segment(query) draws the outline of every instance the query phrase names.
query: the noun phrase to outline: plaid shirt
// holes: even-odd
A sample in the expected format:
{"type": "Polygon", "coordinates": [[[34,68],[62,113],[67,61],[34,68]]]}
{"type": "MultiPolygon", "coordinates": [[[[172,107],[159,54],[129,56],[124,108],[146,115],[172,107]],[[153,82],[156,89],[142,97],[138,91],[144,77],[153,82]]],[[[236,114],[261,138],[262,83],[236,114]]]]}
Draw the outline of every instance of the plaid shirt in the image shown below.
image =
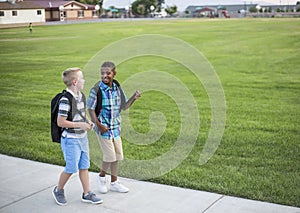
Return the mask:
{"type": "MultiPolygon", "coordinates": [[[[120,114],[121,100],[121,94],[120,90],[116,84],[114,82],[111,88],[105,84],[101,81],[99,85],[100,89],[102,93],[102,107],[101,111],[98,116],[98,120],[101,121],[99,122],[110,129],[102,135],[98,129],[96,124],[94,129],[97,133],[98,134],[107,139],[117,138],[120,137],[121,127],[121,118],[120,114]]],[[[97,95],[93,88],[91,89],[87,102],[87,107],[88,109],[95,110],[96,107],[97,95]]],[[[127,102],[127,98],[125,97],[125,98],[127,102]]]]}

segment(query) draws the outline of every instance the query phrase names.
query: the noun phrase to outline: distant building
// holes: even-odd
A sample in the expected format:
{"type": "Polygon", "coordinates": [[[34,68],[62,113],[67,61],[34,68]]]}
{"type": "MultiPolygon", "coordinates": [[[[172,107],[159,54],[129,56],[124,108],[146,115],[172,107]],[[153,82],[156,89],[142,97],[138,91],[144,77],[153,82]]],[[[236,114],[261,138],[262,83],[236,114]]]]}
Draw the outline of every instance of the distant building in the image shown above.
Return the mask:
{"type": "Polygon", "coordinates": [[[235,18],[249,16],[257,16],[257,15],[261,16],[261,14],[268,13],[272,15],[270,16],[275,16],[274,14],[279,12],[283,13],[296,13],[299,9],[300,5],[264,5],[252,4],[248,4],[244,3],[246,4],[228,5],[204,5],[188,6],[185,11],[186,16],[189,17],[226,17],[227,14],[227,16],[235,18]],[[253,13],[251,15],[250,10],[252,8],[258,8],[256,7],[260,8],[257,14],[253,13]],[[203,10],[208,10],[204,12],[203,10]]]}
{"type": "Polygon", "coordinates": [[[45,9],[46,16],[46,21],[59,21],[74,20],[91,19],[98,18],[98,12],[95,8],[95,5],[89,5],[80,3],[76,1],[53,0],[25,0],[25,1],[34,3],[39,5],[45,9]]]}
{"type": "Polygon", "coordinates": [[[30,2],[28,2],[11,0],[9,1],[1,1],[0,4],[0,28],[9,27],[25,26],[29,24],[30,22],[34,24],[35,25],[41,25],[45,23],[45,9],[37,4],[30,2]]]}
{"type": "Polygon", "coordinates": [[[31,22],[34,25],[38,25],[45,24],[46,21],[62,21],[73,20],[92,19],[99,18],[99,11],[96,10],[95,5],[89,5],[80,3],[75,1],[53,0],[0,0],[0,27],[5,27],[22,26],[27,25],[31,22]]]}

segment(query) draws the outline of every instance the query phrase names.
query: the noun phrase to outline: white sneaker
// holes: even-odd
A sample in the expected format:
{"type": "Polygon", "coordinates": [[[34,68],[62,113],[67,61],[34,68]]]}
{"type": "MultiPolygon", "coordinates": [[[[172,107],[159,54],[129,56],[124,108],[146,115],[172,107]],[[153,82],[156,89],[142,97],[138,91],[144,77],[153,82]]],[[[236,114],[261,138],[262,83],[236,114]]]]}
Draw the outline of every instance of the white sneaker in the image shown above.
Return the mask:
{"type": "Polygon", "coordinates": [[[106,178],[104,177],[99,176],[97,177],[99,192],[104,194],[108,192],[108,190],[106,184],[106,178]]]}
{"type": "Polygon", "coordinates": [[[112,182],[110,185],[110,190],[115,192],[126,193],[130,190],[119,182],[117,180],[116,182],[112,182]]]}

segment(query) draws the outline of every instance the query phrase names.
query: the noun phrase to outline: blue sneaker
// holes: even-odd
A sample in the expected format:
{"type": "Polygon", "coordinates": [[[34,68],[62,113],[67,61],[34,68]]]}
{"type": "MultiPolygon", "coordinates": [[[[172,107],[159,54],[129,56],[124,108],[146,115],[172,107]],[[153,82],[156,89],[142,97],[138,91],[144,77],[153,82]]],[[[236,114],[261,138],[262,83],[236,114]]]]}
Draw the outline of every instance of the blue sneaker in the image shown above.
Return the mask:
{"type": "Polygon", "coordinates": [[[84,195],[84,192],[82,196],[82,201],[85,202],[91,203],[94,204],[99,204],[103,203],[103,200],[99,198],[97,198],[95,194],[90,191],[87,195],[84,195]]]}
{"type": "Polygon", "coordinates": [[[55,186],[52,191],[52,196],[53,194],[54,199],[58,205],[62,205],[62,206],[67,204],[67,202],[65,198],[64,191],[64,189],[58,190],[57,191],[57,186],[55,186]]]}

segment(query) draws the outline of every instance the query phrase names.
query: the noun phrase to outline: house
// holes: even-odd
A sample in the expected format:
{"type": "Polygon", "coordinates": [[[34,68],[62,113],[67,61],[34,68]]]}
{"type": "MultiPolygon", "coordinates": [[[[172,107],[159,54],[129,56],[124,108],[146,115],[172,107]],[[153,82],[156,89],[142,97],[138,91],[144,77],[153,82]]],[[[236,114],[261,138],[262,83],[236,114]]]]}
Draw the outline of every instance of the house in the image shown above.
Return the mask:
{"type": "Polygon", "coordinates": [[[20,1],[13,0],[9,0],[11,1],[0,1],[0,28],[10,27],[27,26],[30,22],[34,24],[35,25],[40,25],[45,24],[45,9],[42,7],[38,5],[31,2],[20,1]]]}
{"type": "Polygon", "coordinates": [[[27,2],[31,2],[39,5],[45,9],[46,17],[46,21],[58,21],[75,20],[90,19],[94,19],[99,17],[99,14],[96,6],[95,5],[91,5],[83,4],[79,2],[75,1],[53,0],[26,0],[27,2]]]}
{"type": "Polygon", "coordinates": [[[232,17],[236,17],[239,15],[240,11],[245,9],[245,5],[241,4],[239,5],[222,5],[224,6],[219,5],[215,5],[195,6],[188,6],[185,11],[186,11],[187,14],[192,17],[226,17],[224,18],[232,17]],[[199,16],[198,14],[200,13],[205,15],[199,16]],[[204,11],[202,10],[207,11],[204,13],[200,11],[204,11]]]}
{"type": "Polygon", "coordinates": [[[97,6],[84,4],[74,1],[54,0],[0,0],[0,28],[3,27],[23,26],[27,25],[31,22],[35,25],[45,24],[46,21],[59,21],[74,20],[91,19],[95,19],[99,18],[99,9],[97,6]]]}
{"type": "MultiPolygon", "coordinates": [[[[212,12],[214,9],[214,13],[211,12],[210,14],[217,14],[217,17],[234,17],[236,18],[248,16],[252,15],[253,16],[258,16],[259,12],[260,14],[261,17],[268,17],[263,15],[268,12],[270,16],[275,16],[274,13],[281,12],[290,12],[295,14],[289,14],[292,16],[298,16],[300,15],[295,12],[299,10],[300,4],[298,5],[271,5],[273,4],[268,5],[248,4],[244,3],[246,4],[226,5],[201,5],[189,6],[185,9],[185,13],[189,15],[187,16],[194,17],[212,17],[208,15],[204,16],[199,16],[199,11],[203,10],[203,8],[209,8],[212,12]],[[262,9],[256,13],[250,13],[250,9],[252,8],[256,8],[258,7],[262,9]]],[[[206,12],[206,14],[208,13],[210,12],[206,12]]]]}
{"type": "Polygon", "coordinates": [[[196,13],[198,17],[214,17],[216,16],[216,12],[215,8],[205,7],[197,7],[195,13],[196,13]]]}

